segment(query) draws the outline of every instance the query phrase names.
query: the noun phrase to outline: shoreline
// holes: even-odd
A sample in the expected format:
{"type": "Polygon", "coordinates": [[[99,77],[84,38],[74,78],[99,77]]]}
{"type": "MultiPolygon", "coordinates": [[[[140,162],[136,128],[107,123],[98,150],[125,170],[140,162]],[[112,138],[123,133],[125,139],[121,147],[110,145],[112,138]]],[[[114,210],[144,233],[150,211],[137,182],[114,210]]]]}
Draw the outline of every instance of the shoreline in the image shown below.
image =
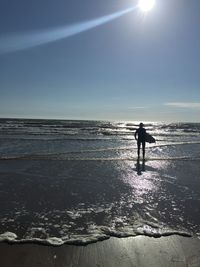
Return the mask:
{"type": "Polygon", "coordinates": [[[15,160],[11,162],[0,162],[2,199],[1,206],[1,230],[0,241],[6,241],[6,238],[16,241],[26,239],[34,242],[38,238],[49,241],[52,246],[52,241],[61,246],[63,242],[72,244],[69,239],[80,242],[80,238],[85,243],[89,243],[95,239],[107,239],[107,235],[115,237],[125,237],[142,234],[157,237],[180,234],[184,235],[199,233],[199,193],[198,189],[200,185],[197,174],[200,170],[198,164],[193,163],[183,164],[183,162],[169,163],[164,164],[157,161],[140,165],[133,162],[126,162],[122,164],[106,162],[93,162],[87,161],[81,162],[55,161],[54,165],[47,161],[19,161],[15,160]]]}
{"type": "Polygon", "coordinates": [[[10,244],[6,242],[0,243],[0,266],[7,267],[14,267],[12,266],[23,267],[28,266],[33,267],[40,266],[44,267],[57,266],[62,267],[66,266],[81,267],[119,267],[127,267],[131,266],[152,267],[200,267],[200,239],[192,237],[184,237],[176,235],[171,236],[157,238],[141,236],[121,238],[113,237],[104,241],[100,241],[83,246],[77,245],[71,245],[65,244],[59,247],[46,245],[33,244],[29,243],[23,244],[10,244]]]}

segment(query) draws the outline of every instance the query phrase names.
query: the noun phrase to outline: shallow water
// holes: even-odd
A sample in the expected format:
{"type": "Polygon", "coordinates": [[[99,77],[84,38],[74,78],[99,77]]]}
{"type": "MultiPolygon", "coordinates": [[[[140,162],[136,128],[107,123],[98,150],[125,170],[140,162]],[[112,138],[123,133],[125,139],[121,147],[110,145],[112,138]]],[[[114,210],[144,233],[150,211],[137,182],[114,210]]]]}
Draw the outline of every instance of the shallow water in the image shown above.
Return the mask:
{"type": "Polygon", "coordinates": [[[68,121],[0,120],[0,199],[1,216],[0,214],[0,240],[27,241],[34,241],[58,245],[64,243],[85,243],[107,238],[111,235],[118,236],[126,236],[142,234],[153,236],[167,235],[175,233],[200,236],[200,167],[199,163],[200,159],[200,124],[170,124],[148,123],[145,129],[157,139],[156,144],[148,144],[146,151],[147,161],[138,161],[136,155],[136,142],[132,139],[137,123],[123,123],[68,121]]]}

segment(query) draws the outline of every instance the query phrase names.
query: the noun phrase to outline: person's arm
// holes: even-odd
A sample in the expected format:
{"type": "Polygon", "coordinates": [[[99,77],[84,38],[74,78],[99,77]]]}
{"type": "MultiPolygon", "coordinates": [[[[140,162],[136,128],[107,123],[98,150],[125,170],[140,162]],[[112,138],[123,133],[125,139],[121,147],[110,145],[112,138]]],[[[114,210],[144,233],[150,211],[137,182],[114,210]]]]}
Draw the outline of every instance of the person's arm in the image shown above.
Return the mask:
{"type": "Polygon", "coordinates": [[[137,140],[137,131],[136,129],[135,133],[134,137],[135,135],[135,140],[137,140]]]}

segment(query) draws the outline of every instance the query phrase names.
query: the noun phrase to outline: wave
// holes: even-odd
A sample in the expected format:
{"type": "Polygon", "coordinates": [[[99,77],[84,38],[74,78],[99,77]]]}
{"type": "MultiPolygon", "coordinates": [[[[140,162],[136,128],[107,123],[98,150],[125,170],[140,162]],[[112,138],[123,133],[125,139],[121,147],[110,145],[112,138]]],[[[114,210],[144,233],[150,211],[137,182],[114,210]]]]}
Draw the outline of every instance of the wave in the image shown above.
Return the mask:
{"type": "Polygon", "coordinates": [[[170,143],[155,145],[152,146],[155,147],[165,147],[172,146],[187,145],[191,145],[198,144],[196,145],[200,144],[200,141],[195,141],[183,142],[179,142],[173,141],[175,142],[170,143]]]}
{"type": "MultiPolygon", "coordinates": [[[[18,137],[17,135],[7,136],[9,135],[1,135],[0,133],[0,139],[2,140],[6,140],[10,139],[20,141],[18,142],[26,140],[29,141],[102,141],[113,140],[114,142],[113,138],[109,137],[71,137],[71,136],[69,137],[65,135],[54,136],[42,135],[34,135],[34,134],[28,137],[21,137],[23,136],[18,137]]],[[[123,138],[121,139],[116,139],[119,140],[133,140],[129,138],[123,138]]]]}
{"type": "MultiPolygon", "coordinates": [[[[200,144],[200,141],[196,141],[182,142],[175,142],[174,140],[174,142],[162,144],[156,145],[157,144],[152,144],[148,147],[145,149],[149,149],[157,147],[165,147],[172,146],[187,145],[191,145],[198,144],[196,145],[200,144]]],[[[131,146],[127,147],[128,146],[124,147],[120,147],[104,148],[94,149],[86,150],[82,150],[74,153],[78,153],[81,152],[79,153],[93,152],[106,151],[117,150],[115,151],[122,150],[132,150],[136,148],[134,147],[129,147],[131,146]]],[[[69,152],[72,153],[74,152],[69,152]]]]}
{"type": "MultiPolygon", "coordinates": [[[[53,157],[58,158],[64,157],[65,159],[68,158],[69,158],[68,155],[75,154],[77,155],[87,153],[110,152],[109,151],[115,152],[122,151],[128,151],[128,150],[132,151],[136,150],[136,146],[126,146],[124,147],[109,147],[92,149],[88,149],[73,151],[67,151],[63,153],[55,153],[35,154],[30,154],[14,155],[10,156],[6,155],[2,155],[0,156],[0,160],[19,159],[33,159],[38,158],[36,159],[55,158],[53,157]]],[[[166,147],[171,147],[183,145],[198,145],[200,144],[199,140],[198,142],[194,141],[190,141],[192,142],[177,142],[162,144],[157,145],[155,144],[151,144],[145,148],[147,149],[145,150],[152,150],[153,148],[166,147]]],[[[170,157],[169,157],[165,159],[170,159],[170,157]]]]}
{"type": "Polygon", "coordinates": [[[15,233],[11,232],[6,232],[0,235],[0,242],[7,242],[13,244],[18,243],[35,243],[47,245],[58,246],[65,244],[84,245],[108,239],[111,237],[119,237],[117,238],[126,237],[132,237],[141,235],[146,236],[157,238],[164,236],[178,235],[188,237],[192,237],[192,234],[186,231],[178,230],[173,230],[169,228],[164,228],[154,224],[146,222],[148,223],[133,226],[129,226],[117,229],[118,230],[104,226],[97,226],[93,229],[91,233],[82,235],[69,235],[61,237],[50,237],[42,239],[40,238],[36,238],[18,239],[18,237],[15,233]]]}
{"type": "MultiPolygon", "coordinates": [[[[19,160],[54,160],[73,161],[137,161],[139,157],[68,157],[67,155],[63,154],[54,154],[38,155],[34,154],[36,155],[16,156],[4,156],[0,157],[0,161],[19,160]]],[[[176,157],[147,157],[146,156],[145,161],[200,161],[200,157],[184,156],[178,156],[176,157]]]]}

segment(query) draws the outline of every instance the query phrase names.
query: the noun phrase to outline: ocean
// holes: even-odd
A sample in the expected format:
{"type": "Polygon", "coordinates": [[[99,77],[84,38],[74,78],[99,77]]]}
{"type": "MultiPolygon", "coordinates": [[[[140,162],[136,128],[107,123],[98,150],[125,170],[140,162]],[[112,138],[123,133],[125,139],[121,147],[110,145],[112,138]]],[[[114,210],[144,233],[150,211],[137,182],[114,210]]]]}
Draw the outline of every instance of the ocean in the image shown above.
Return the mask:
{"type": "Polygon", "coordinates": [[[77,121],[73,120],[42,120],[20,119],[0,119],[0,241],[18,242],[34,242],[52,245],[60,245],[65,243],[84,244],[106,239],[112,236],[122,237],[142,235],[157,237],[174,234],[200,237],[200,123],[178,123],[148,122],[144,123],[147,132],[154,136],[156,143],[146,145],[146,161],[137,159],[137,148],[134,133],[140,122],[77,121]]]}

